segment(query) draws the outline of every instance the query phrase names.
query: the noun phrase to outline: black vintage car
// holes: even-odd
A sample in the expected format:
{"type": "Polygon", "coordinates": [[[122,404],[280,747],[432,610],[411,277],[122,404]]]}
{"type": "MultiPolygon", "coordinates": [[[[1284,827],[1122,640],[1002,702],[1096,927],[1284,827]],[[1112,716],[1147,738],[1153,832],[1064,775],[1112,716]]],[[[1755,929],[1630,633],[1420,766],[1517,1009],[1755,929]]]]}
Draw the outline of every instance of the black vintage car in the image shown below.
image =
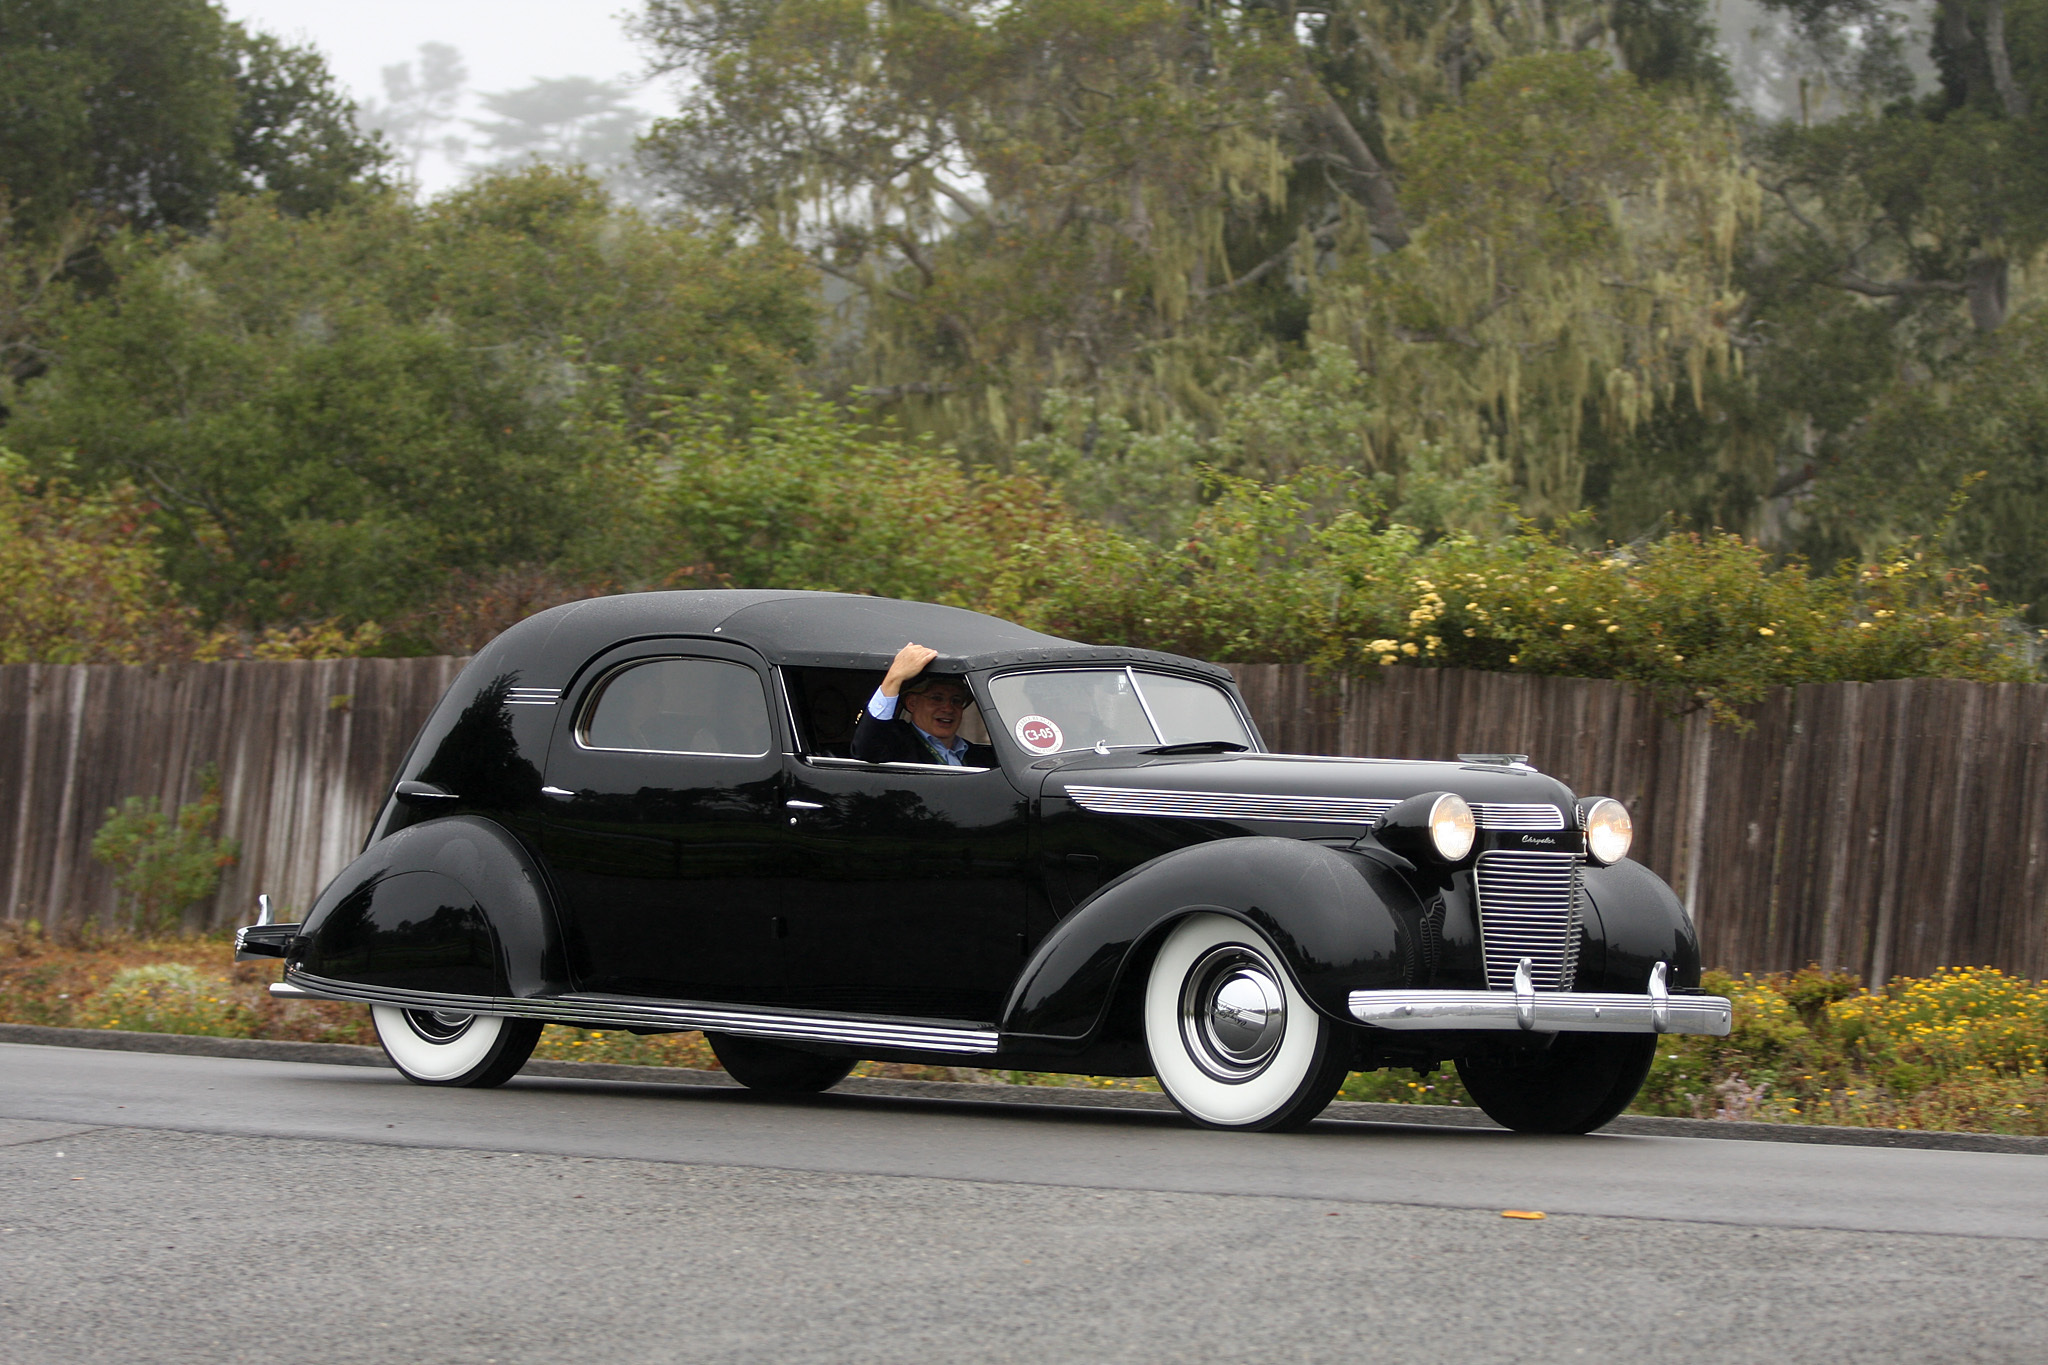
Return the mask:
{"type": "Polygon", "coordinates": [[[1455,1064],[1488,1115],[1520,1131],[1585,1132],[1618,1114],[1643,1082],[1660,1032],[1726,1034],[1730,1002],[1700,992],[1697,936],[1663,881],[1628,858],[1630,818],[1614,800],[1579,797],[1515,755],[1465,755],[1454,763],[1269,754],[1226,670],[1164,653],[1073,643],[953,607],[836,594],[735,590],[630,594],[556,607],[514,626],[477,654],[417,737],[362,854],[329,885],[302,922],[243,929],[239,952],[286,959],[279,995],[366,1002],[397,1069],[421,1084],[496,1086],[520,1070],[545,1022],[649,1032],[701,1029],[734,1079],[768,1091],[822,1091],[864,1059],[1156,1077],[1195,1122],[1221,1128],[1298,1128],[1324,1109],[1349,1070],[1455,1064]],[[855,721],[897,650],[912,639],[941,651],[929,671],[966,679],[994,765],[859,762],[849,751],[855,721]]]}

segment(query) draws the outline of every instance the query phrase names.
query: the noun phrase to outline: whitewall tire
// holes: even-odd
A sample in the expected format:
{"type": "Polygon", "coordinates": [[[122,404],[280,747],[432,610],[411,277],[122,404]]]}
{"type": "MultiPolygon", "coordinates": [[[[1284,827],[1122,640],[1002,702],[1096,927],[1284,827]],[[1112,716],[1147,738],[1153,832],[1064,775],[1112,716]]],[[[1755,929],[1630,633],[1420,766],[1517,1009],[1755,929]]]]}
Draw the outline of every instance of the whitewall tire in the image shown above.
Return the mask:
{"type": "Polygon", "coordinates": [[[1272,946],[1251,927],[1219,913],[1197,913],[1176,924],[1154,958],[1144,997],[1145,1035],[1154,1068],[1164,1092],[1194,1121],[1209,1127],[1252,1131],[1303,1127],[1327,1106],[1347,1072],[1348,1041],[1303,998],[1272,946]]]}
{"type": "Polygon", "coordinates": [[[527,1062],[543,1028],[540,1022],[489,1016],[373,1005],[370,1009],[381,1046],[395,1067],[412,1082],[436,1086],[491,1087],[508,1081],[527,1062]]]}

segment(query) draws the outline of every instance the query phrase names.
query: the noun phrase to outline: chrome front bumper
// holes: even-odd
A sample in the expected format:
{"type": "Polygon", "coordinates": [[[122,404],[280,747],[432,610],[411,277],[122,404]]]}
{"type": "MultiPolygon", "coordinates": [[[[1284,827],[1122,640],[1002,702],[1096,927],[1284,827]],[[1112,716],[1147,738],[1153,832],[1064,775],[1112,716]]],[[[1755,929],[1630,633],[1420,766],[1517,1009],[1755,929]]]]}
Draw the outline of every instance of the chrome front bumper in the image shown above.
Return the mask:
{"type": "Polygon", "coordinates": [[[1349,1012],[1361,1023],[1394,1030],[1503,1030],[1728,1035],[1732,1027],[1732,1003],[1728,998],[1708,995],[1671,995],[1667,987],[1667,965],[1659,962],[1652,971],[1647,994],[1534,991],[1525,964],[1516,974],[1514,990],[1360,990],[1348,995],[1349,1012]]]}

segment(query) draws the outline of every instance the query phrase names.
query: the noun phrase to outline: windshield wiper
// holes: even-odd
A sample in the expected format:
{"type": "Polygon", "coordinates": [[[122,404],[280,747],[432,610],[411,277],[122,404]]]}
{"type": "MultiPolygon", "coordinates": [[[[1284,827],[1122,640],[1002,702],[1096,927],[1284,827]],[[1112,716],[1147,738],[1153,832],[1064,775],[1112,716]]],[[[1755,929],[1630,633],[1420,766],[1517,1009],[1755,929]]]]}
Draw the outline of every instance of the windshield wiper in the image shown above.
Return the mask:
{"type": "Polygon", "coordinates": [[[1249,746],[1243,743],[1221,740],[1205,740],[1171,744],[1145,749],[1144,753],[1150,755],[1167,755],[1236,752],[1248,751],[1249,746]]]}

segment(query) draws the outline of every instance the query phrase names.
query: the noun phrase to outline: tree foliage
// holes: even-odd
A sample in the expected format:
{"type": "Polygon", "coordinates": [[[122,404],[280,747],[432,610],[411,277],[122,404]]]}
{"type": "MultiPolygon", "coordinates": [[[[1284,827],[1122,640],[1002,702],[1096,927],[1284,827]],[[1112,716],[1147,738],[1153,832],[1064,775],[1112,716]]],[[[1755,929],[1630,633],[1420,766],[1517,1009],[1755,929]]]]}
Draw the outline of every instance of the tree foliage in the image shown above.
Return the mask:
{"type": "Polygon", "coordinates": [[[182,605],[163,574],[148,504],[132,485],[118,484],[101,492],[82,492],[63,480],[40,481],[30,476],[22,459],[0,448],[0,663],[153,663],[191,657],[204,643],[194,614],[182,605]]]}
{"type": "Polygon", "coordinates": [[[270,191],[292,212],[326,207],[382,164],[383,152],[354,126],[353,109],[316,53],[232,23],[214,0],[11,0],[0,14],[0,200],[10,201],[16,228],[47,238],[78,216],[110,216],[134,227],[203,228],[222,194],[270,191]]]}
{"type": "Polygon", "coordinates": [[[607,524],[634,490],[620,435],[645,421],[654,397],[692,390],[716,363],[745,387],[781,384],[808,341],[811,314],[793,264],[772,248],[738,249],[715,233],[655,226],[612,206],[589,179],[538,167],[485,181],[421,208],[391,197],[364,199],[306,221],[286,217],[271,198],[226,201],[212,233],[163,253],[133,239],[120,248],[118,288],[75,299],[57,315],[54,371],[24,392],[9,434],[24,455],[98,483],[129,479],[153,497],[170,574],[211,618],[263,626],[338,615],[356,621],[394,614],[422,601],[447,573],[581,554],[603,562],[607,524]]]}
{"type": "Polygon", "coordinates": [[[800,244],[820,270],[851,288],[843,380],[851,390],[998,462],[1050,418],[1041,396],[1056,390],[1145,435],[1212,428],[1231,395],[1294,363],[1309,332],[1350,346],[1389,397],[1361,462],[1390,473],[1444,435],[1467,463],[1502,461],[1543,512],[1575,507],[1580,406],[1626,427],[1684,376],[1726,359],[1727,269],[1734,228],[1750,201],[1725,128],[1640,93],[1645,78],[1678,100],[1719,91],[1697,9],[1683,5],[1526,7],[1143,3],[856,4],[846,0],[650,0],[641,27],[663,63],[690,78],[681,113],[649,139],[649,160],[681,199],[800,244]],[[1602,76],[1609,62],[1568,52],[1627,34],[1645,67],[1639,78],[1602,76]],[[1480,258],[1489,242],[1508,250],[1534,217],[1548,224],[1509,262],[1480,258]],[[1529,195],[1548,166],[1565,175],[1562,206],[1529,195]],[[1498,313],[1477,360],[1459,352],[1498,313]],[[1488,87],[1484,73],[1516,60],[1515,75],[1488,87]],[[1522,394],[1555,407],[1523,421],[1522,394]]]}

